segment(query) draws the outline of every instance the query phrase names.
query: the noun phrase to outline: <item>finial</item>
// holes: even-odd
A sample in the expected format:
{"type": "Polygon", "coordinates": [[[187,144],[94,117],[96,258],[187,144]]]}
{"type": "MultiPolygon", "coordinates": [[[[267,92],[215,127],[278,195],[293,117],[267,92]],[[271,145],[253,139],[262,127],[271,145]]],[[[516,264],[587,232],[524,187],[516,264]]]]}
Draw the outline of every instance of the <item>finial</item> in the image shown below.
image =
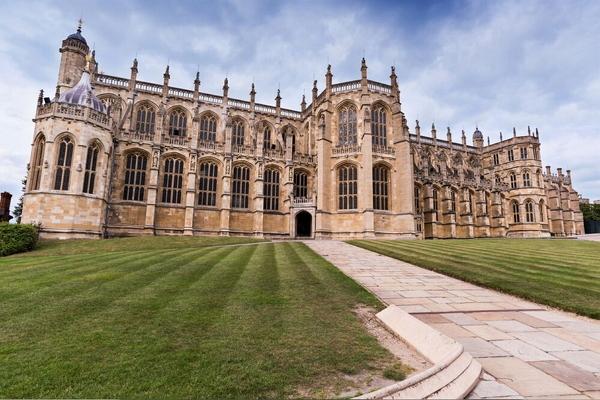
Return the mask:
{"type": "Polygon", "coordinates": [[[539,133],[538,128],[535,128],[535,134],[538,139],[539,137],[539,133]]]}
{"type": "Polygon", "coordinates": [[[431,128],[433,132],[435,130],[435,126],[433,122],[432,124],[432,128],[431,128]]]}
{"type": "Polygon", "coordinates": [[[487,141],[488,147],[490,144],[490,138],[491,137],[487,136],[487,141]]]}
{"type": "Polygon", "coordinates": [[[531,129],[529,125],[528,128],[528,136],[531,136],[531,129]]]}
{"type": "Polygon", "coordinates": [[[419,124],[419,120],[416,120],[416,127],[419,128],[420,128],[419,124]]]}
{"type": "Polygon", "coordinates": [[[251,85],[251,92],[255,92],[255,85],[253,82],[251,85]]]}
{"type": "Polygon", "coordinates": [[[224,80],[224,87],[228,87],[228,79],[227,76],[224,80]]]}
{"type": "Polygon", "coordinates": [[[328,64],[327,69],[327,74],[331,74],[331,64],[328,64]]]}
{"type": "Polygon", "coordinates": [[[43,98],[44,92],[42,88],[39,93],[38,100],[38,106],[41,106],[43,102],[43,98]]]}
{"type": "Polygon", "coordinates": [[[138,65],[138,61],[137,58],[134,58],[132,68],[133,68],[137,69],[138,65]]]}
{"type": "Polygon", "coordinates": [[[313,89],[315,89],[316,91],[317,87],[317,80],[314,80],[313,83],[313,89]]]}
{"type": "Polygon", "coordinates": [[[391,66],[391,71],[392,75],[395,75],[395,66],[391,66]]]}
{"type": "Polygon", "coordinates": [[[361,62],[361,66],[366,68],[367,66],[366,67],[366,62],[365,57],[363,57],[361,62]]]}
{"type": "Polygon", "coordinates": [[[504,140],[503,139],[503,135],[501,131],[499,133],[500,141],[504,140]]]}
{"type": "Polygon", "coordinates": [[[276,100],[279,99],[281,99],[280,93],[280,89],[278,89],[277,92],[276,100]]]}
{"type": "Polygon", "coordinates": [[[517,132],[516,134],[516,129],[517,128],[513,127],[513,136],[515,136],[516,138],[517,132]]]}
{"type": "Polygon", "coordinates": [[[196,72],[195,80],[198,81],[199,79],[199,71],[196,72]]]}
{"type": "Polygon", "coordinates": [[[78,22],[78,26],[77,31],[80,35],[82,31],[82,26],[83,22],[82,18],[79,18],[78,22]]]}
{"type": "Polygon", "coordinates": [[[450,127],[447,127],[447,134],[451,134],[451,132],[450,127]]]}
{"type": "Polygon", "coordinates": [[[302,103],[306,103],[305,96],[305,94],[303,94],[302,97],[302,103]]]}

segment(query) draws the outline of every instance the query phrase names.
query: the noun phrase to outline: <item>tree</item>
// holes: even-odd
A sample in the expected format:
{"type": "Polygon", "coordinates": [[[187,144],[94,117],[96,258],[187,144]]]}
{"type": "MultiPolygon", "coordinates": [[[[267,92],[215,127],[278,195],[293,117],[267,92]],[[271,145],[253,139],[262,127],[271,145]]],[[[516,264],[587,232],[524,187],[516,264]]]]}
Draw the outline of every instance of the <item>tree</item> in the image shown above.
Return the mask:
{"type": "Polygon", "coordinates": [[[27,180],[27,176],[26,176],[21,180],[22,186],[22,193],[18,201],[13,210],[13,216],[14,216],[17,223],[21,223],[21,219],[23,207],[23,195],[26,189],[27,180]]]}

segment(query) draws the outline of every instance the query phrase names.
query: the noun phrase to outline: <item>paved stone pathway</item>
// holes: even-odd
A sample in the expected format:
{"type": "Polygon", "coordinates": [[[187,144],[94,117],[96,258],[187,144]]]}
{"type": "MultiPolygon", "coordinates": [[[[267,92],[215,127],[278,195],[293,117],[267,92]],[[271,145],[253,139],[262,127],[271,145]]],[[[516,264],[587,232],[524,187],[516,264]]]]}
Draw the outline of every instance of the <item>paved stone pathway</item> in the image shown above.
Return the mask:
{"type": "Polygon", "coordinates": [[[575,236],[580,240],[583,240],[600,241],[600,233],[595,233],[597,234],[589,234],[575,236]]]}
{"type": "Polygon", "coordinates": [[[465,350],[478,360],[485,370],[484,377],[468,398],[600,398],[600,322],[568,313],[552,310],[544,306],[467,283],[388,257],[338,241],[305,241],[307,245],[380,298],[384,303],[397,305],[421,320],[463,344],[465,350]]]}

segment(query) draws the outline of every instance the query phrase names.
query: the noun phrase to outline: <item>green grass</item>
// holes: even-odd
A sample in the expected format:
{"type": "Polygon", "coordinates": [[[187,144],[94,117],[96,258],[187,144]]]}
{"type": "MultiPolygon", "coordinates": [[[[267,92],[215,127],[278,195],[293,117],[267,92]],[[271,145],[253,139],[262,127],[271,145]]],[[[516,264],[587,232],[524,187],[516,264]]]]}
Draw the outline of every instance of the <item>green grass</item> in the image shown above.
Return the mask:
{"type": "Polygon", "coordinates": [[[223,398],[276,398],[325,393],[334,381],[344,386],[342,376],[369,370],[381,375],[386,367],[396,361],[365,329],[352,311],[358,303],[380,309],[381,305],[374,297],[301,243],[267,243],[245,246],[218,246],[249,241],[241,239],[161,237],[91,241],[47,242],[29,254],[0,258],[0,398],[126,398],[130,397],[223,398]]]}
{"type": "Polygon", "coordinates": [[[600,244],[592,241],[528,239],[479,239],[475,240],[429,241],[378,241],[356,240],[348,243],[479,285],[516,295],[523,298],[600,320],[600,244]]]}

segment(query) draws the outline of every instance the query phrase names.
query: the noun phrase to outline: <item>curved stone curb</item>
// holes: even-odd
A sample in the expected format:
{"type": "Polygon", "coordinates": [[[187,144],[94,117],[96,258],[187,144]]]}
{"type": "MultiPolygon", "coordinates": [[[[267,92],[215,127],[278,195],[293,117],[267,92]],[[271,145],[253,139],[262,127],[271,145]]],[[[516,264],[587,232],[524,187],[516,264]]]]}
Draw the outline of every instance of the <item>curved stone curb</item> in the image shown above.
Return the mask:
{"type": "Polygon", "coordinates": [[[428,369],[410,377],[405,380],[357,397],[355,399],[380,399],[384,398],[401,399],[423,399],[427,398],[454,399],[463,399],[475,386],[479,381],[482,370],[481,366],[469,353],[465,352],[462,345],[432,328],[395,305],[391,305],[377,314],[377,318],[392,332],[414,348],[435,365],[428,369]]]}

